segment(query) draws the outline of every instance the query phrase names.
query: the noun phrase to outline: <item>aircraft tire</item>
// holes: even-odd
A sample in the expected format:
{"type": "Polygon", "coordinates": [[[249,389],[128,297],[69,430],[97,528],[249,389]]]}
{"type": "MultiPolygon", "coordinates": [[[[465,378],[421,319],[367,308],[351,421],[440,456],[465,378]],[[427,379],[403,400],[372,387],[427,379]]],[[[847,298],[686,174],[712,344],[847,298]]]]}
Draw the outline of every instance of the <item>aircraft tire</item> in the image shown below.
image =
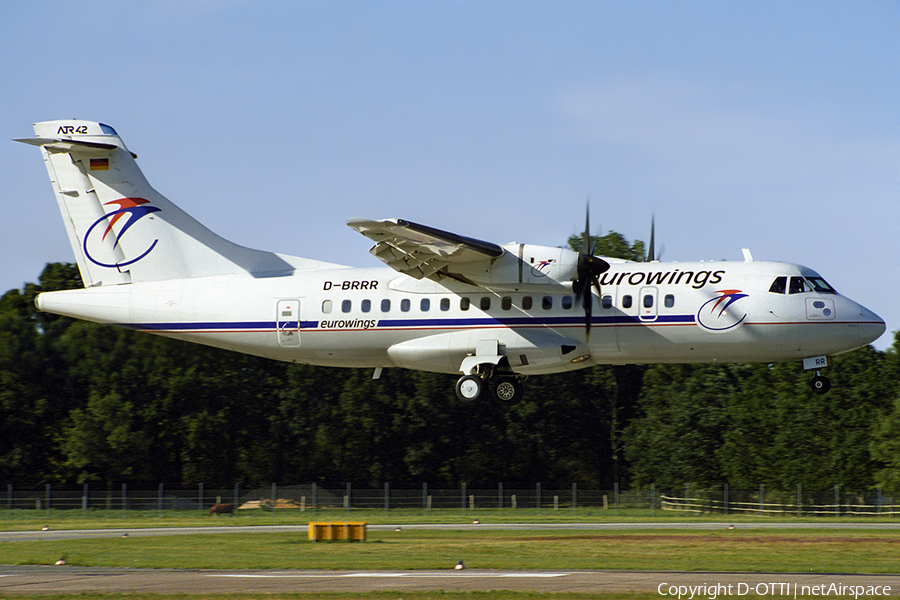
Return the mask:
{"type": "Polygon", "coordinates": [[[820,394],[826,393],[831,388],[831,383],[828,378],[823,376],[817,375],[811,380],[810,385],[813,391],[820,394]]]}
{"type": "Polygon", "coordinates": [[[470,404],[475,402],[480,399],[483,394],[485,386],[485,382],[481,377],[474,375],[465,375],[459,379],[456,385],[456,394],[459,400],[465,404],[470,404]]]}
{"type": "Polygon", "coordinates": [[[496,401],[503,406],[508,407],[514,406],[520,402],[524,395],[524,387],[518,379],[514,377],[497,377],[492,379],[491,384],[492,393],[496,401]]]}

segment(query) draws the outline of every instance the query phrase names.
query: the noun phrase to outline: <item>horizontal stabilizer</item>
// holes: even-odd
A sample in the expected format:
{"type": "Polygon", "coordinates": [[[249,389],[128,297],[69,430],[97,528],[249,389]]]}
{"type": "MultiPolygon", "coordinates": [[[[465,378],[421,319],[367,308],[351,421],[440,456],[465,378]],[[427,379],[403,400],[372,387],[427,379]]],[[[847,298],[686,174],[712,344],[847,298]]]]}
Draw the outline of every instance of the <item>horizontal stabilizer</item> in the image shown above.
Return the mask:
{"type": "MultiPolygon", "coordinates": [[[[120,146],[113,144],[74,139],[54,138],[23,138],[13,140],[15,141],[41,147],[52,153],[76,153],[88,156],[89,157],[106,156],[120,146]]],[[[137,158],[137,154],[131,153],[133,158],[137,158]]]]}

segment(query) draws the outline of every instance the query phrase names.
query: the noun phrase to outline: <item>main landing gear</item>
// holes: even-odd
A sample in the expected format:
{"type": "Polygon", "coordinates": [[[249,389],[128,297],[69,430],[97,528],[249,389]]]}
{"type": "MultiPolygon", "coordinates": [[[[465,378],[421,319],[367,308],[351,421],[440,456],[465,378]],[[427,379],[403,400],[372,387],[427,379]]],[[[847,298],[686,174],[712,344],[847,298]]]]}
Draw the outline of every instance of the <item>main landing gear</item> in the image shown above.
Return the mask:
{"type": "Polygon", "coordinates": [[[489,396],[493,397],[499,404],[509,407],[518,404],[524,395],[523,376],[509,372],[490,364],[478,365],[475,373],[465,375],[459,379],[456,385],[456,393],[459,400],[466,404],[470,404],[489,396]]]}

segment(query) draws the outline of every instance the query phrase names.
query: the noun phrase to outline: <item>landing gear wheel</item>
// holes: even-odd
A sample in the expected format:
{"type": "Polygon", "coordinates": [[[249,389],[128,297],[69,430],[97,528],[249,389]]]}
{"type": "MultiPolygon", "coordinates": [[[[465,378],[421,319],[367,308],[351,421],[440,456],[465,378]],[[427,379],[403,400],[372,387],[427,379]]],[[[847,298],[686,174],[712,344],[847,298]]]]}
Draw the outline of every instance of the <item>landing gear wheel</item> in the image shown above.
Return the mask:
{"type": "Polygon", "coordinates": [[[826,393],[831,388],[831,383],[829,379],[824,376],[817,375],[811,380],[810,384],[813,391],[820,394],[826,393]]]}
{"type": "Polygon", "coordinates": [[[482,395],[484,390],[485,384],[484,380],[480,377],[475,375],[465,375],[459,379],[456,385],[456,394],[459,400],[466,404],[470,404],[478,400],[482,395]]]}
{"type": "Polygon", "coordinates": [[[522,383],[514,377],[496,377],[491,382],[491,386],[494,398],[500,404],[507,407],[513,406],[519,403],[523,399],[524,389],[522,383]]]}

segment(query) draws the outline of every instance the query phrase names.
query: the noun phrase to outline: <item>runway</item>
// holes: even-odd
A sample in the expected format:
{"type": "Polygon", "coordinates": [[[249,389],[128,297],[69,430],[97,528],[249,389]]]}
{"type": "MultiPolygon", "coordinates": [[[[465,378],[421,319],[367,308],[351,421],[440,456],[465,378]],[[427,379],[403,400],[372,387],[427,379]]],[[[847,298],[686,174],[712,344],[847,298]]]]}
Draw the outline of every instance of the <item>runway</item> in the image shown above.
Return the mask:
{"type": "Polygon", "coordinates": [[[374,591],[479,591],[506,590],[548,593],[656,593],[663,597],[678,597],[679,591],[686,597],[693,588],[696,597],[740,596],[750,594],[799,597],[832,596],[842,593],[862,597],[900,595],[900,575],[671,572],[647,571],[506,571],[491,570],[366,572],[348,571],[222,571],[131,569],[75,567],[0,566],[0,596],[54,594],[116,593],[196,594],[332,592],[355,593],[374,591]]]}

